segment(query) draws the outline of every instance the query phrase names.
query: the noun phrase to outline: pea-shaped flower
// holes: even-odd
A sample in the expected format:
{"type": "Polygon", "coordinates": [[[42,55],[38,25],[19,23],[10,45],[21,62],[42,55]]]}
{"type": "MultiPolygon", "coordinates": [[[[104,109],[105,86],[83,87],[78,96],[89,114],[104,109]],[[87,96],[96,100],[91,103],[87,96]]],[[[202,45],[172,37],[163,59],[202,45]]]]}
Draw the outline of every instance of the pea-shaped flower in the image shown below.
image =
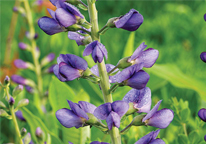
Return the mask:
{"type": "Polygon", "coordinates": [[[69,128],[73,127],[77,128],[82,127],[86,125],[85,122],[90,119],[86,113],[93,113],[96,107],[92,104],[88,102],[83,101],[79,101],[78,104],[74,103],[71,101],[67,100],[71,109],[72,110],[65,108],[61,109],[56,112],[56,116],[60,123],[65,127],[69,128]]]}
{"type": "Polygon", "coordinates": [[[129,31],[136,31],[140,26],[143,22],[143,17],[139,12],[134,9],[131,9],[128,13],[123,16],[120,17],[115,20],[114,23],[117,28],[121,28],[129,31]]]}
{"type": "Polygon", "coordinates": [[[202,52],[200,55],[201,60],[206,63],[206,52],[202,52]]]}
{"type": "Polygon", "coordinates": [[[95,63],[97,63],[97,60],[100,64],[102,62],[104,55],[107,60],[107,53],[108,53],[104,45],[98,41],[94,41],[92,42],[86,46],[86,47],[83,53],[83,56],[87,56],[91,54],[92,54],[92,57],[95,63]]]}
{"type": "Polygon", "coordinates": [[[82,76],[84,72],[87,68],[88,66],[87,62],[83,59],[77,56],[72,54],[68,54],[64,55],[65,54],[59,54],[61,55],[57,58],[57,62],[58,64],[54,66],[53,71],[54,73],[60,81],[69,81],[73,80],[82,76]]]}
{"type": "Polygon", "coordinates": [[[144,88],[149,80],[150,76],[145,71],[141,70],[143,66],[143,64],[136,64],[134,65],[129,67],[125,69],[118,74],[116,82],[120,83],[120,87],[122,84],[122,86],[126,85],[136,89],[140,89],[144,88]]]}
{"type": "Polygon", "coordinates": [[[142,120],[145,124],[146,125],[147,125],[163,129],[167,127],[171,122],[173,120],[174,114],[172,110],[164,108],[164,109],[158,111],[159,106],[162,100],[160,100],[153,108],[142,120]]]}
{"type": "Polygon", "coordinates": [[[78,46],[81,45],[85,45],[90,43],[91,42],[92,42],[91,36],[90,36],[81,30],[80,30],[76,32],[73,32],[69,31],[68,34],[68,38],[72,40],[75,40],[78,46]]]}
{"type": "Polygon", "coordinates": [[[98,119],[105,120],[106,120],[108,127],[109,130],[111,130],[113,126],[117,127],[118,129],[120,126],[120,121],[122,116],[126,113],[129,108],[129,107],[128,103],[127,103],[123,101],[116,101],[112,103],[107,103],[103,104],[96,108],[94,112],[94,116],[98,118],[98,119]]]}
{"type": "Polygon", "coordinates": [[[166,143],[162,140],[158,138],[156,140],[156,138],[160,131],[160,129],[159,129],[155,131],[153,131],[151,132],[138,140],[135,144],[164,144],[166,143]]]}
{"type": "Polygon", "coordinates": [[[198,115],[202,121],[203,120],[205,123],[206,121],[206,109],[204,108],[203,108],[199,110],[198,115]]]}
{"type": "Polygon", "coordinates": [[[133,108],[138,110],[136,111],[139,113],[146,112],[147,114],[150,110],[151,106],[151,90],[147,87],[144,88],[140,90],[134,89],[131,90],[124,96],[123,101],[124,101],[128,103],[133,103],[133,108]]]}

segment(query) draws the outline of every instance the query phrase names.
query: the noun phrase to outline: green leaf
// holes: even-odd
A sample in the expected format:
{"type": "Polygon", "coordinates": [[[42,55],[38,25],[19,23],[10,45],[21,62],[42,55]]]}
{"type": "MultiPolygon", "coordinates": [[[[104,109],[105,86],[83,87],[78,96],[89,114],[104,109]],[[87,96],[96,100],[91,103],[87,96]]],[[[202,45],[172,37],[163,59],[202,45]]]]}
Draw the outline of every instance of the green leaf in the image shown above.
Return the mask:
{"type": "Polygon", "coordinates": [[[127,57],[132,55],[134,51],[134,44],[135,36],[135,32],[131,32],[131,33],[127,41],[127,43],[124,49],[123,56],[123,57],[127,57]]]}
{"type": "Polygon", "coordinates": [[[174,86],[182,88],[186,88],[191,89],[197,91],[202,98],[202,99],[206,100],[206,96],[205,98],[206,92],[206,88],[205,90],[206,84],[201,81],[196,79],[196,78],[186,75],[182,72],[180,70],[176,65],[170,64],[166,64],[162,65],[158,64],[155,64],[152,68],[148,69],[146,69],[146,71],[164,79],[167,80],[173,84],[174,86]]]}
{"type": "Polygon", "coordinates": [[[50,138],[46,135],[49,134],[50,134],[51,138],[51,142],[54,143],[62,144],[62,143],[54,134],[50,132],[41,120],[41,119],[31,113],[28,109],[24,107],[25,108],[21,108],[21,110],[23,114],[24,117],[28,123],[30,127],[32,138],[32,140],[36,143],[37,143],[37,139],[35,135],[36,128],[39,127],[41,128],[45,135],[44,141],[45,139],[45,141],[49,139],[50,138]]]}
{"type": "Polygon", "coordinates": [[[178,137],[178,143],[181,144],[188,144],[189,141],[188,140],[187,136],[186,136],[182,134],[181,133],[178,137]]]}
{"type": "Polygon", "coordinates": [[[187,122],[190,115],[190,111],[189,108],[185,108],[187,109],[184,109],[180,112],[181,120],[184,124],[185,123],[187,122]]]}
{"type": "Polygon", "coordinates": [[[190,131],[189,137],[188,135],[190,143],[193,144],[197,144],[200,139],[198,134],[197,131],[192,131],[191,133],[190,131]]]}

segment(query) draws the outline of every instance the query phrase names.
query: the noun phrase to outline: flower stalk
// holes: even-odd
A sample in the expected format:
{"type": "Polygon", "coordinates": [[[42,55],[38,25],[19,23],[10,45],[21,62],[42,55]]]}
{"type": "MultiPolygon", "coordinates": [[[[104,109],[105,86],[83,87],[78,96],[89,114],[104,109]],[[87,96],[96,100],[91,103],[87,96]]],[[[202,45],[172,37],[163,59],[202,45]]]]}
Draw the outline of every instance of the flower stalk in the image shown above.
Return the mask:
{"type": "MultiPolygon", "coordinates": [[[[107,74],[105,63],[103,58],[103,61],[101,63],[97,62],[99,72],[100,80],[100,84],[104,99],[104,101],[105,103],[110,102],[112,103],[113,102],[112,95],[111,95],[109,90],[110,88],[109,78],[108,73],[107,74]]],[[[100,41],[99,29],[98,24],[98,19],[97,12],[95,4],[95,1],[94,4],[91,0],[87,0],[88,5],[88,9],[90,18],[90,22],[92,26],[91,29],[91,36],[93,41],[97,40],[100,41]]],[[[121,137],[119,133],[119,129],[115,127],[113,127],[111,131],[109,131],[110,136],[112,141],[112,144],[121,144],[121,137]]]]}

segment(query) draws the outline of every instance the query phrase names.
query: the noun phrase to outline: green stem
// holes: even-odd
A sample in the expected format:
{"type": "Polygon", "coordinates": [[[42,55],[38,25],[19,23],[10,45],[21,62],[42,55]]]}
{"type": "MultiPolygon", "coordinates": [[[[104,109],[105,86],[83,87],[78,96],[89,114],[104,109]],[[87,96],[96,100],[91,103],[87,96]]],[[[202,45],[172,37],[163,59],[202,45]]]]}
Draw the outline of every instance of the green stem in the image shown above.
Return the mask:
{"type": "Polygon", "coordinates": [[[108,74],[110,74],[115,71],[118,67],[116,65],[113,69],[108,72],[108,74]]]}
{"type": "Polygon", "coordinates": [[[126,126],[123,130],[121,130],[120,134],[121,132],[121,134],[128,130],[129,130],[132,125],[132,123],[130,123],[130,124],[126,126]]]}
{"type": "Polygon", "coordinates": [[[39,63],[37,54],[36,49],[36,42],[33,37],[34,37],[35,33],[35,28],[34,30],[32,15],[31,10],[29,5],[28,0],[23,0],[27,16],[27,19],[29,27],[29,31],[30,35],[32,38],[30,39],[31,45],[31,52],[35,68],[35,71],[37,79],[37,87],[39,94],[39,96],[42,96],[43,94],[43,86],[42,82],[41,67],[39,63]]]}
{"type": "Polygon", "coordinates": [[[98,33],[101,35],[105,33],[110,27],[109,28],[106,24],[101,30],[100,29],[98,33]]]}
{"type": "Polygon", "coordinates": [[[184,131],[184,132],[187,137],[187,131],[186,124],[184,123],[182,124],[184,131]]]}
{"type": "Polygon", "coordinates": [[[109,92],[112,93],[119,87],[119,84],[118,83],[114,84],[110,89],[109,92]]]}
{"type": "MultiPolygon", "coordinates": [[[[102,91],[105,103],[109,102],[113,102],[112,96],[109,91],[110,88],[109,77],[107,73],[105,64],[104,59],[101,63],[97,63],[99,72],[100,80],[100,84],[102,91]]],[[[99,31],[98,24],[98,19],[97,12],[96,8],[95,3],[92,3],[91,0],[87,0],[88,5],[88,9],[90,18],[90,23],[92,24],[91,31],[91,36],[93,41],[96,40],[100,41],[100,37],[98,31],[99,31]]],[[[121,137],[119,133],[119,129],[115,127],[113,127],[111,131],[109,131],[110,136],[112,141],[112,144],[121,144],[121,137]]]]}

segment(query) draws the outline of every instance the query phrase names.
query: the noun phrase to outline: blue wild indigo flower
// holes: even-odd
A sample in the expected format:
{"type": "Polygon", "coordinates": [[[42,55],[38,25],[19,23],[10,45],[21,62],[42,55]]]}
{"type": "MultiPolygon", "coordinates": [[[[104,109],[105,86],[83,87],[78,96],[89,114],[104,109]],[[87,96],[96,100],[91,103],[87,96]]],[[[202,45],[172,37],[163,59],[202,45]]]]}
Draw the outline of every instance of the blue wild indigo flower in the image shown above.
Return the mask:
{"type": "Polygon", "coordinates": [[[85,122],[90,119],[89,118],[87,114],[88,113],[94,114],[93,113],[96,108],[97,107],[88,102],[83,101],[79,101],[78,104],[74,103],[71,101],[67,100],[71,109],[72,110],[65,108],[61,109],[56,112],[56,116],[60,123],[65,127],[69,128],[73,127],[77,128],[82,127],[88,125],[85,122]]]}
{"type": "Polygon", "coordinates": [[[15,114],[18,119],[22,121],[26,121],[26,120],[23,116],[22,112],[19,110],[16,112],[15,113],[15,114]]]}
{"type": "Polygon", "coordinates": [[[206,122],[206,109],[204,108],[203,108],[199,110],[198,115],[202,121],[206,122]]]}
{"type": "Polygon", "coordinates": [[[200,55],[201,60],[206,63],[206,52],[202,52],[200,55]]]}
{"type": "Polygon", "coordinates": [[[145,124],[146,125],[147,125],[163,129],[167,127],[171,122],[173,120],[174,114],[172,110],[164,108],[164,109],[158,111],[159,106],[162,100],[160,100],[153,108],[142,120],[145,124]]]}
{"type": "Polygon", "coordinates": [[[96,41],[98,40],[94,41],[87,45],[83,53],[83,56],[87,56],[91,54],[92,54],[92,57],[95,63],[97,63],[97,60],[100,64],[101,63],[105,55],[106,60],[108,56],[107,55],[108,52],[107,51],[104,45],[98,41],[96,41]]]}
{"type": "Polygon", "coordinates": [[[140,26],[143,22],[143,17],[139,12],[134,9],[131,9],[128,13],[123,16],[120,17],[115,20],[114,23],[117,28],[121,28],[129,31],[136,31],[140,26]]]}
{"type": "Polygon", "coordinates": [[[14,82],[19,84],[26,85],[28,84],[28,80],[18,75],[12,75],[11,78],[13,82],[14,80],[14,82]]]}
{"type": "Polygon", "coordinates": [[[94,110],[94,116],[98,118],[98,119],[105,120],[106,120],[108,127],[109,130],[111,130],[113,126],[117,127],[118,129],[120,126],[120,121],[122,116],[126,113],[129,108],[129,107],[128,103],[127,103],[123,101],[116,101],[112,103],[106,103],[101,105],[94,110]]]}
{"type": "Polygon", "coordinates": [[[164,144],[166,143],[162,140],[158,138],[156,140],[156,138],[160,131],[160,129],[159,129],[155,131],[153,131],[151,132],[138,140],[135,144],[164,144]]]}
{"type": "Polygon", "coordinates": [[[60,54],[60,55],[57,59],[57,64],[53,67],[53,71],[54,73],[60,81],[69,81],[73,80],[82,76],[84,72],[87,68],[88,66],[87,62],[83,59],[75,55],[71,54],[60,54]]]}
{"type": "Polygon", "coordinates": [[[14,62],[14,64],[17,68],[26,69],[29,67],[28,63],[20,59],[16,59],[14,62]]]}
{"type": "Polygon", "coordinates": [[[120,86],[125,86],[123,85],[129,86],[135,89],[140,89],[144,88],[149,80],[150,76],[145,71],[141,70],[143,66],[142,62],[141,64],[136,64],[129,67],[128,67],[120,72],[117,77],[117,81],[116,82],[120,83],[120,86]]]}
{"type": "Polygon", "coordinates": [[[136,109],[137,109],[137,113],[141,113],[143,112],[148,113],[150,111],[151,105],[151,90],[147,87],[144,88],[140,90],[134,89],[131,90],[124,96],[123,101],[127,102],[128,103],[133,103],[133,108],[136,109]]]}
{"type": "Polygon", "coordinates": [[[69,31],[68,34],[68,38],[72,40],[75,40],[78,46],[83,45],[83,46],[88,44],[92,42],[91,36],[87,34],[81,30],[79,30],[76,32],[69,31]]]}

